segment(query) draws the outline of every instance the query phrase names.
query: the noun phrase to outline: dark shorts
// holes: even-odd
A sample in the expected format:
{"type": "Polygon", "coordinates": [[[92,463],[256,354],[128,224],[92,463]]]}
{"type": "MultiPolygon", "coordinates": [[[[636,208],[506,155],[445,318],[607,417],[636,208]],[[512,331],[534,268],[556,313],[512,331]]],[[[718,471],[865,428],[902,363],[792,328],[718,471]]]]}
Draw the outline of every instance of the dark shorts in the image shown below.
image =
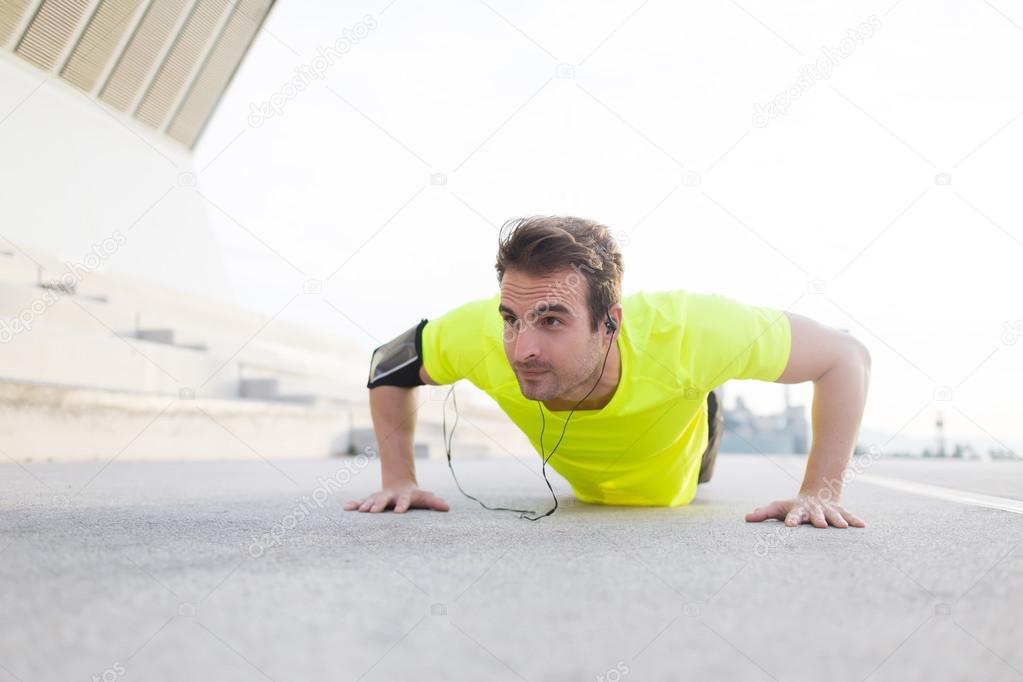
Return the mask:
{"type": "Polygon", "coordinates": [[[707,401],[708,417],[708,445],[702,456],[698,483],[710,482],[718,452],[723,430],[723,414],[716,391],[711,391],[708,395],[707,401]]]}

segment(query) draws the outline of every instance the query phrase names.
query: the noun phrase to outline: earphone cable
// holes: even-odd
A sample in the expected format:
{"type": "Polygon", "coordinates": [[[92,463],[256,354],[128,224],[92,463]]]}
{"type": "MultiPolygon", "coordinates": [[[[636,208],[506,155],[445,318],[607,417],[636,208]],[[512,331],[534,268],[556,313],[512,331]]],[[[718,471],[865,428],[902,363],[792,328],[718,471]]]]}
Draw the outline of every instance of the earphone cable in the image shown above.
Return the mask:
{"type": "Polygon", "coordinates": [[[556,511],[559,505],[557,497],[549,480],[546,473],[546,465],[553,456],[564,438],[569,421],[579,405],[589,397],[599,384],[605,370],[617,327],[612,324],[610,327],[612,335],[598,378],[586,395],[581,398],[569,412],[559,438],[549,455],[544,455],[543,440],[546,424],[541,400],[536,400],[541,418],[541,428],[539,439],[542,461],[542,474],[554,501],[554,506],[543,514],[528,516],[533,511],[503,507],[492,507],[466,492],[459,483],[452,464],[451,449],[455,429],[457,425],[459,416],[453,383],[449,390],[442,407],[442,428],[448,465],[457,486],[464,496],[479,503],[483,508],[494,511],[510,511],[518,513],[520,518],[532,521],[536,521],[551,515],[556,511]],[[455,416],[450,437],[448,436],[446,426],[447,397],[452,398],[455,416]]]}

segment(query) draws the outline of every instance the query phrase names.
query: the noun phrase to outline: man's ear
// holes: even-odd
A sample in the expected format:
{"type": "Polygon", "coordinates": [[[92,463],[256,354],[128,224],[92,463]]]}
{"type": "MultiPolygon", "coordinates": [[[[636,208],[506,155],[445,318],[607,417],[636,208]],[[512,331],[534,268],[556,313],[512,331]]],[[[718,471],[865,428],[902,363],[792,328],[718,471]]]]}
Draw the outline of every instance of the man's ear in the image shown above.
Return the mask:
{"type": "Polygon", "coordinates": [[[615,325],[619,333],[622,327],[623,312],[623,308],[620,303],[615,303],[608,309],[608,313],[615,325]]]}

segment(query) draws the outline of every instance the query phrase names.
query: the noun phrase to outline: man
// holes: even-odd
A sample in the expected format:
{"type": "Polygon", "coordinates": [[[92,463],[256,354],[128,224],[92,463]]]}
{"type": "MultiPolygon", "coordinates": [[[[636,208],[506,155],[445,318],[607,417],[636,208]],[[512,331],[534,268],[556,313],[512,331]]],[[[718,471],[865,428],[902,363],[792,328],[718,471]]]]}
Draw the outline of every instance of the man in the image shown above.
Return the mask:
{"type": "Polygon", "coordinates": [[[871,356],[864,345],[849,335],[790,312],[747,305],[723,296],[678,290],[621,296],[623,258],[608,228],[593,221],[571,217],[535,217],[510,221],[502,230],[496,266],[501,291],[497,295],[465,304],[432,321],[426,320],[374,353],[370,382],[370,407],[380,451],[383,489],[364,498],[347,502],[345,510],[404,512],[414,507],[448,511],[448,503],[417,485],[412,454],[415,404],[411,388],[423,384],[450,384],[464,377],[489,394],[530,439],[538,452],[549,455],[570,414],[572,421],[549,464],[569,481],[578,500],[595,504],[678,506],[691,502],[698,483],[709,480],[720,439],[721,409],[713,389],[730,379],[753,379],[783,383],[814,382],[813,439],[803,480],[795,498],[775,501],[746,515],[747,522],[778,518],[791,527],[808,522],[819,528],[866,525],[841,505],[842,475],[854,448],[868,388],[871,356]],[[539,440],[541,419],[546,426],[544,443],[539,440]]]}

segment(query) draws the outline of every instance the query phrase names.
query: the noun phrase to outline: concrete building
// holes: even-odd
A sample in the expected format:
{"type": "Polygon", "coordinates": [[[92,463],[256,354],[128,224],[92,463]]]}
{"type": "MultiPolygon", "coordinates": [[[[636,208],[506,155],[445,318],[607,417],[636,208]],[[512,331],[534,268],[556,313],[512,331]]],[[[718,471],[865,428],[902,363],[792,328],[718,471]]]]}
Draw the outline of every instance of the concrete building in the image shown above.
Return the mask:
{"type": "Polygon", "coordinates": [[[734,453],[795,454],[804,455],[808,452],[809,442],[809,428],[804,405],[791,405],[788,386],[785,386],[785,406],[783,412],[764,415],[753,414],[741,396],[737,396],[735,407],[725,411],[724,422],[724,431],[720,448],[722,453],[734,453]]]}
{"type": "MultiPolygon", "coordinates": [[[[247,312],[236,306],[220,245],[208,217],[216,208],[202,192],[192,150],[272,7],[270,0],[0,0],[0,238],[0,424],[8,457],[17,460],[124,458],[283,457],[327,456],[373,446],[365,385],[369,357],[354,343],[247,312]]],[[[458,438],[464,452],[488,454],[493,443],[481,434],[509,428],[494,411],[466,405],[462,417],[488,428],[460,427],[458,438]]],[[[441,397],[424,390],[418,454],[441,456],[441,397]]],[[[296,295],[317,295],[317,282],[308,282],[296,295]]]]}

